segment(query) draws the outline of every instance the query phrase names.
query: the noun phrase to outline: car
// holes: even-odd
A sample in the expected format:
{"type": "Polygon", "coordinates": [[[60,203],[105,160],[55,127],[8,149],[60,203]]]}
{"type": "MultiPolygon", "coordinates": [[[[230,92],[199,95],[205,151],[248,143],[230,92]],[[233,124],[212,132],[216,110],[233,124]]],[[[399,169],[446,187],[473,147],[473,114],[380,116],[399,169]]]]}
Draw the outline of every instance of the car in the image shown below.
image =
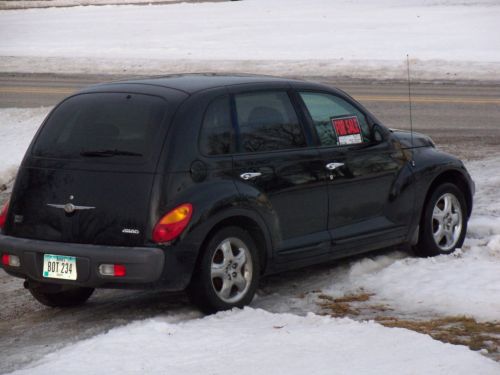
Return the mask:
{"type": "Polygon", "coordinates": [[[171,291],[186,290],[192,301],[206,314],[246,305],[251,302],[262,276],[402,244],[412,246],[418,255],[431,256],[450,253],[462,246],[473,205],[474,183],[460,159],[439,150],[427,135],[387,128],[359,103],[341,90],[316,83],[276,77],[230,74],[185,74],[113,82],[89,87],[63,100],[47,116],[33,140],[18,171],[11,198],[0,214],[2,267],[8,274],[25,279],[25,286],[41,304],[60,307],[82,305],[96,288],[160,288],[171,291]]]}

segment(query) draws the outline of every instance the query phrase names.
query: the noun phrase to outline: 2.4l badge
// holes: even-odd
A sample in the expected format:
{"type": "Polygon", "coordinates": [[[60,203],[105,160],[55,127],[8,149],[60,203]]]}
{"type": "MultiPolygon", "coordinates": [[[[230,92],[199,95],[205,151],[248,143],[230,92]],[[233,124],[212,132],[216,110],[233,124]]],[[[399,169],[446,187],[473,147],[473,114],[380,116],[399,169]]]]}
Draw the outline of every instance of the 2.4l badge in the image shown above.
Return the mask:
{"type": "Polygon", "coordinates": [[[127,234],[132,234],[137,235],[141,232],[137,229],[125,228],[122,231],[122,233],[127,234]]]}

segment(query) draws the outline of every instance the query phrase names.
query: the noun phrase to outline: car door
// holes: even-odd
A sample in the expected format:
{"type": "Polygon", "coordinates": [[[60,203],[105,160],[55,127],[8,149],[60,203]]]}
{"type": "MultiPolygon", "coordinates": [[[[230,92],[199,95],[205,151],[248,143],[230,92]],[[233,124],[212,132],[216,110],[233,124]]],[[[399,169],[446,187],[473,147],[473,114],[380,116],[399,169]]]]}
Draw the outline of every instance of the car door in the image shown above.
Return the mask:
{"type": "Polygon", "coordinates": [[[233,158],[235,178],[239,191],[248,204],[258,210],[268,224],[276,252],[283,257],[290,255],[290,259],[316,255],[330,252],[331,241],[327,228],[327,198],[326,176],[322,158],[316,148],[308,147],[307,136],[286,88],[281,89],[244,91],[244,89],[233,90],[233,101],[234,117],[237,127],[238,150],[233,158]]]}
{"type": "Polygon", "coordinates": [[[360,245],[376,247],[375,236],[389,244],[406,236],[413,208],[413,192],[409,182],[412,178],[408,155],[379,127],[378,131],[374,130],[368,116],[350,100],[335,93],[303,90],[297,93],[303,103],[311,125],[315,132],[328,178],[329,211],[328,218],[328,227],[335,245],[340,250],[343,243],[349,246],[360,245]]]}

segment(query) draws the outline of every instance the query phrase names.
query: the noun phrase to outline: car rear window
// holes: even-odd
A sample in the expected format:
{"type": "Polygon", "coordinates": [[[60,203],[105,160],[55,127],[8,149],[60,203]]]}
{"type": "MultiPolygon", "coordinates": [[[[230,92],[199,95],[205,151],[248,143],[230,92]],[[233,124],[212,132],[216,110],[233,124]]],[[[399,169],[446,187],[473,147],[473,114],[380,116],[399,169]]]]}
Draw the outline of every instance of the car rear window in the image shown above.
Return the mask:
{"type": "Polygon", "coordinates": [[[128,161],[148,158],[151,154],[156,137],[166,109],[166,101],[157,97],[139,94],[113,93],[94,93],[77,95],[66,100],[52,112],[37,138],[33,151],[34,156],[64,159],[103,158],[107,161],[122,160],[126,157],[128,161]]]}

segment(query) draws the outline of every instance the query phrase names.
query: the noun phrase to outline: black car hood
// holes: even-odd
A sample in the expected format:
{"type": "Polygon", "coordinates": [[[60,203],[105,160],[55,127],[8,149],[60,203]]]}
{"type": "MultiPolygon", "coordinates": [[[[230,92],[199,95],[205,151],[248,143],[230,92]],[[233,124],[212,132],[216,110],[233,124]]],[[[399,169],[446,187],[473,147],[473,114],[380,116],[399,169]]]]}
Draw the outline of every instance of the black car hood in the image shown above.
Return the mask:
{"type": "Polygon", "coordinates": [[[403,130],[394,129],[390,129],[392,136],[398,139],[401,144],[403,148],[430,147],[435,147],[435,145],[431,138],[428,136],[420,133],[407,131],[403,130]]]}

